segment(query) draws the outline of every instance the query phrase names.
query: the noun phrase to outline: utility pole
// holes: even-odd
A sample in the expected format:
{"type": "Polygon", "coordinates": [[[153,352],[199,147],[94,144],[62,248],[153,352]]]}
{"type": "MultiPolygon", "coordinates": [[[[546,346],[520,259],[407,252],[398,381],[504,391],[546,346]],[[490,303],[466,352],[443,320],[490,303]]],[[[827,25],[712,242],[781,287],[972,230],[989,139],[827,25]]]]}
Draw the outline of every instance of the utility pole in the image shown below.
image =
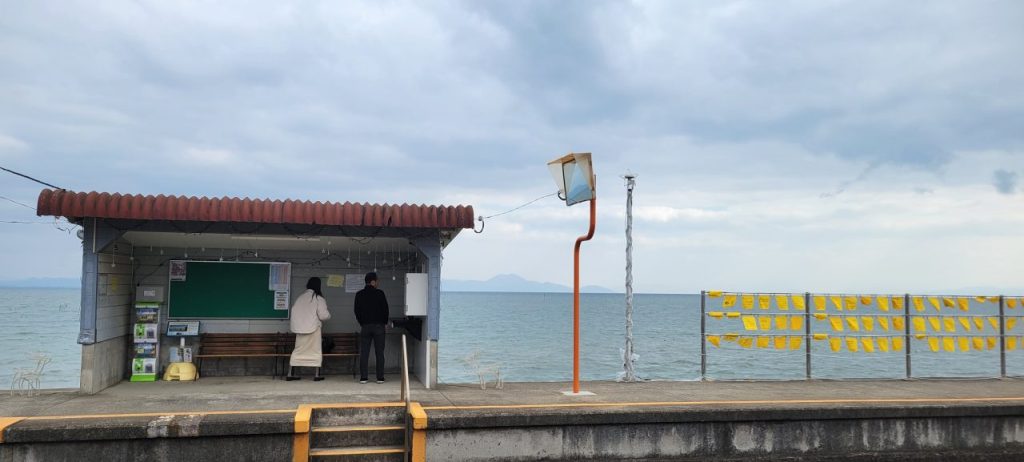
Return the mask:
{"type": "Polygon", "coordinates": [[[633,293],[632,282],[632,195],[635,184],[636,174],[628,173],[623,176],[626,181],[627,196],[626,213],[626,265],[625,288],[626,316],[626,340],[623,358],[624,362],[624,375],[621,381],[628,382],[637,382],[633,359],[634,353],[632,331],[633,293]]]}

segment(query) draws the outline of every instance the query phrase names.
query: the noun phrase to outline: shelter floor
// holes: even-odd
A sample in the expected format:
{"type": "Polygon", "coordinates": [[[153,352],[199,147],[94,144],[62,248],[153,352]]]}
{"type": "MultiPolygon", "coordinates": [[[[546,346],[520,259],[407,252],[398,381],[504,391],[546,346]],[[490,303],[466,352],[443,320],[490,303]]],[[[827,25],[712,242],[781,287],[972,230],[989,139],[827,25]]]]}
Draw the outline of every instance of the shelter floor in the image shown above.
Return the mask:
{"type": "MultiPolygon", "coordinates": [[[[620,403],[641,403],[652,406],[690,406],[700,408],[745,408],[786,409],[816,407],[872,407],[923,405],[951,406],[961,404],[1024,404],[1024,378],[968,379],[805,381],[734,381],[697,382],[655,381],[632,383],[606,381],[584,382],[581,389],[595,394],[590,396],[566,396],[562,392],[571,389],[570,383],[534,382],[528,383],[506,382],[503,389],[482,389],[476,384],[444,384],[428,391],[418,382],[412,382],[412,399],[427,407],[469,406],[524,407],[555,405],[591,404],[604,407],[620,403]]],[[[386,384],[360,384],[348,377],[330,376],[325,380],[317,383],[307,379],[291,382],[265,377],[207,377],[195,382],[122,383],[91,396],[72,390],[48,390],[31,395],[0,393],[0,416],[51,416],[228,411],[293,410],[302,404],[399,401],[400,381],[398,376],[389,376],[386,384]]]]}

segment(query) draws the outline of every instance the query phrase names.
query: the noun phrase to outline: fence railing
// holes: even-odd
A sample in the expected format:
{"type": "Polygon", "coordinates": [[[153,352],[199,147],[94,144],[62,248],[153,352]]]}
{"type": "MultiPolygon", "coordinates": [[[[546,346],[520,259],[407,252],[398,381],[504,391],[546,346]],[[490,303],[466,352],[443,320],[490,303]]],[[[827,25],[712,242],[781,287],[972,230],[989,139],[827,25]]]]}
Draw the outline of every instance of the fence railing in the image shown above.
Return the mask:
{"type": "Polygon", "coordinates": [[[1006,351],[1024,347],[1024,332],[1014,335],[1010,332],[1024,319],[1024,297],[931,295],[772,293],[702,291],[700,300],[701,316],[701,380],[707,379],[708,345],[718,348],[724,343],[735,343],[742,349],[804,350],[805,379],[812,378],[812,343],[822,342],[833,352],[896,353],[903,352],[906,378],[913,377],[913,351],[916,344],[934,352],[944,352],[999,349],[1000,377],[1006,377],[1006,351]],[[1009,316],[1006,311],[1019,308],[1009,316]]]}

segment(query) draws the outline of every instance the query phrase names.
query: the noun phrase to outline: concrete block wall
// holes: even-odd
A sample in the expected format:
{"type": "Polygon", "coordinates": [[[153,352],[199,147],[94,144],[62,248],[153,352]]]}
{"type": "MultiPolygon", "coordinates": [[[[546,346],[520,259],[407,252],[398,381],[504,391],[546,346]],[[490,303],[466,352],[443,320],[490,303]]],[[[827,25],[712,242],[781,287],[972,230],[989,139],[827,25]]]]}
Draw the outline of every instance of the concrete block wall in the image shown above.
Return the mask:
{"type": "Polygon", "coordinates": [[[92,344],[82,345],[81,360],[81,367],[80,390],[85,393],[96,393],[116,384],[128,377],[129,369],[128,343],[132,340],[127,335],[112,338],[92,344]]]}

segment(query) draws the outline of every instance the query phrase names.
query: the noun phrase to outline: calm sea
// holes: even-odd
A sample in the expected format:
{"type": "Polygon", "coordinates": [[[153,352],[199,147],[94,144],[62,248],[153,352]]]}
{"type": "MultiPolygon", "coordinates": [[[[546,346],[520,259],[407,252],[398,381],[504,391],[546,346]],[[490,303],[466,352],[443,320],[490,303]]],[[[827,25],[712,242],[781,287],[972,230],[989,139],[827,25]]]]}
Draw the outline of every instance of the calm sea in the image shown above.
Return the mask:
{"type": "MultiPolygon", "coordinates": [[[[507,381],[565,381],[571,379],[572,294],[534,293],[447,293],[442,294],[441,332],[439,346],[440,380],[445,383],[463,383],[477,380],[473,369],[466,360],[474,356],[479,364],[499,367],[507,381]]],[[[30,354],[41,351],[54,358],[44,373],[43,386],[47,388],[78,387],[80,347],[76,344],[79,316],[79,291],[75,289],[0,289],[0,387],[9,388],[15,368],[35,366],[30,354]]],[[[699,295],[635,295],[633,323],[637,375],[654,380],[695,380],[699,378],[700,353],[699,295]]],[[[614,294],[582,294],[581,299],[581,375],[584,380],[615,380],[622,371],[621,353],[625,343],[625,319],[624,296],[614,294]]],[[[804,350],[740,349],[734,344],[722,343],[722,349],[708,345],[708,377],[714,379],[800,379],[804,377],[804,350]]],[[[826,342],[812,342],[814,378],[902,378],[905,373],[904,353],[832,352],[826,342]]],[[[931,353],[923,341],[911,340],[914,377],[990,377],[999,375],[999,350],[931,353]]],[[[1008,375],[1024,375],[1024,351],[1007,351],[1008,375]]],[[[742,327],[729,321],[708,319],[709,333],[743,332],[742,327]]],[[[993,314],[990,306],[972,306],[970,314],[993,314]]],[[[817,331],[825,332],[823,324],[811,324],[817,331]]],[[[863,308],[858,314],[875,313],[863,308]]]]}

